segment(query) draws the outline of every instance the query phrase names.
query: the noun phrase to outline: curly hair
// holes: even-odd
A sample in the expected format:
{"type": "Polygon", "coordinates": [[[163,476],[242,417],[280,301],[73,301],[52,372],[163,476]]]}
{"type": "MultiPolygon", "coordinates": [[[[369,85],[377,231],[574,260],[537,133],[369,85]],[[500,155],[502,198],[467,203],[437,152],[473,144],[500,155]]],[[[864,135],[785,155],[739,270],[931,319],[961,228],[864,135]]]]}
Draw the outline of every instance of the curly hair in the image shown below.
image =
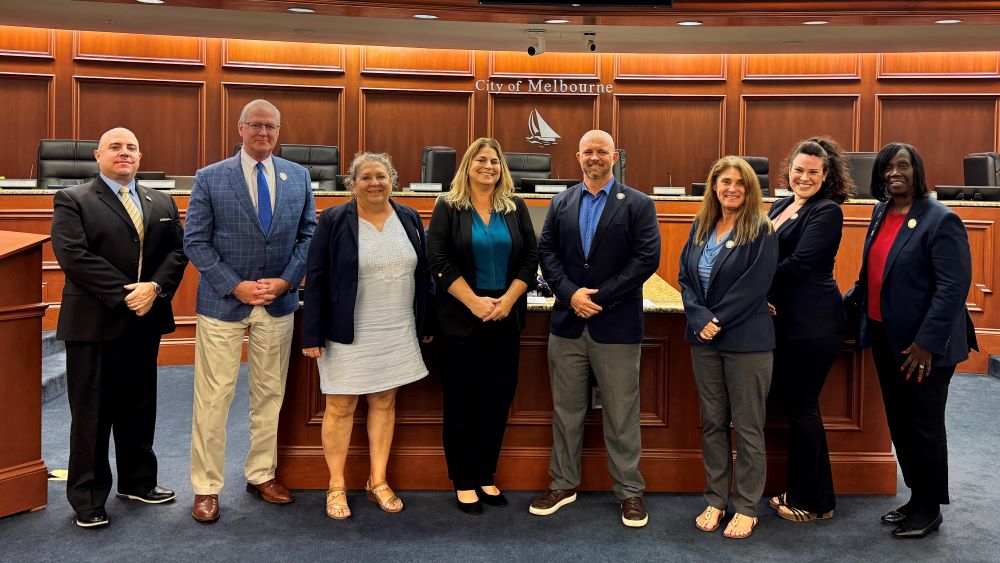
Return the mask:
{"type": "Polygon", "coordinates": [[[362,165],[369,162],[374,162],[382,165],[386,170],[391,181],[391,191],[398,191],[398,173],[392,164],[391,157],[386,153],[360,152],[355,154],[351,162],[348,173],[344,178],[344,183],[346,188],[353,193],[357,174],[362,165]]]}
{"type": "Polygon", "coordinates": [[[803,154],[816,157],[821,159],[826,177],[819,191],[812,197],[828,198],[839,204],[844,202],[855,194],[855,184],[850,174],[846,159],[839,144],[830,137],[823,136],[811,138],[798,142],[782,164],[781,180],[789,188],[789,175],[791,164],[799,154],[803,154]]]}

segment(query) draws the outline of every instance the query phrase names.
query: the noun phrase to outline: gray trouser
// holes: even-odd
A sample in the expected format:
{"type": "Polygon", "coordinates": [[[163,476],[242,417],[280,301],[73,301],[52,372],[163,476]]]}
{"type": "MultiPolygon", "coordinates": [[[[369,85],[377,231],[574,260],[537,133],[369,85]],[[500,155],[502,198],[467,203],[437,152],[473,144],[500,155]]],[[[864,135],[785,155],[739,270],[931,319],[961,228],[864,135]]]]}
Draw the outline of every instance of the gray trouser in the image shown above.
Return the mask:
{"type": "Polygon", "coordinates": [[[691,344],[692,364],[700,399],[702,430],[702,447],[706,478],[705,501],[713,507],[749,516],[756,516],[756,506],[763,493],[766,474],[765,442],[764,435],[765,403],[770,384],[773,360],[772,352],[722,352],[709,345],[691,344]],[[731,498],[732,459],[730,421],[736,434],[735,491],[731,498]]]}
{"type": "Polygon", "coordinates": [[[639,389],[640,344],[603,344],[594,341],[585,328],[583,333],[578,339],[567,339],[550,334],[548,344],[548,359],[553,401],[553,444],[549,473],[553,480],[549,487],[558,490],[576,488],[580,482],[580,469],[584,424],[589,402],[588,376],[592,368],[600,387],[603,400],[603,427],[609,472],[613,482],[613,491],[619,499],[642,496],[645,484],[638,468],[641,452],[639,389]]]}

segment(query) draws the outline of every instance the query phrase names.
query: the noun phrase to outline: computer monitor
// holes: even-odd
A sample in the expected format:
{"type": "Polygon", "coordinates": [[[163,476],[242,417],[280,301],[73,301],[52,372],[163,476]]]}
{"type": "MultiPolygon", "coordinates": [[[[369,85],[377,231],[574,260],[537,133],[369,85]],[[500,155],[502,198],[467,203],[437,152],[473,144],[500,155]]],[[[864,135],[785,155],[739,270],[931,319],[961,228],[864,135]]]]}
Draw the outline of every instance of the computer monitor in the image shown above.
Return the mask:
{"type": "Polygon", "coordinates": [[[939,200],[989,201],[994,202],[1000,202],[1000,186],[967,186],[945,185],[935,186],[935,191],[939,200]]]}

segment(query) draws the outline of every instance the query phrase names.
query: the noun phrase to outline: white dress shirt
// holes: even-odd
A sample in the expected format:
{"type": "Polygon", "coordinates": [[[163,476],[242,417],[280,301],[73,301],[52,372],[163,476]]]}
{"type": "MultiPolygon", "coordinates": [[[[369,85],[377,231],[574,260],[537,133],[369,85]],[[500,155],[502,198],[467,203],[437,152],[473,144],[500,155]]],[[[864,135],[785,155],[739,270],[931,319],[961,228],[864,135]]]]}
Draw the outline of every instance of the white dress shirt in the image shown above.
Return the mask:
{"type": "MultiPolygon", "coordinates": [[[[246,151],[241,149],[240,152],[242,168],[248,189],[255,208],[259,211],[258,199],[256,161],[246,151]]],[[[272,214],[274,214],[276,194],[276,186],[273,160],[270,155],[263,162],[264,174],[267,180],[271,206],[272,214]]]]}

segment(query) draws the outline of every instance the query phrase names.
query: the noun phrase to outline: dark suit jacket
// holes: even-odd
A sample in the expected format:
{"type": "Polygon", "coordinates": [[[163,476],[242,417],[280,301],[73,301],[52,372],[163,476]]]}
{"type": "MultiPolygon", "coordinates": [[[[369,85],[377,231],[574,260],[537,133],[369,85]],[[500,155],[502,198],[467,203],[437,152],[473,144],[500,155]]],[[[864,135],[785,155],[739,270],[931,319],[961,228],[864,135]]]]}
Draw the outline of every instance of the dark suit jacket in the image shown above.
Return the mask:
{"type": "MultiPolygon", "coordinates": [[[[437,286],[435,301],[435,315],[439,332],[452,336],[469,336],[480,321],[464,305],[446,290],[461,276],[472,289],[476,289],[475,270],[476,265],[472,247],[472,210],[459,210],[451,206],[442,198],[438,197],[428,229],[428,256],[430,268],[437,286]]],[[[520,197],[513,197],[516,207],[515,212],[503,214],[510,234],[512,246],[506,274],[507,288],[516,279],[523,281],[531,291],[537,284],[538,251],[535,233],[527,207],[520,197]]],[[[525,293],[517,301],[511,311],[521,329],[525,326],[527,314],[527,298],[525,293]]]]}
{"type": "Polygon", "coordinates": [[[565,338],[578,338],[586,326],[591,337],[600,343],[628,344],[641,342],[643,334],[643,285],[656,271],[660,258],[660,236],[654,204],[647,195],[615,181],[595,232],[589,256],[584,256],[579,225],[580,201],[585,185],[581,183],[553,197],[539,240],[539,253],[543,276],[556,298],[551,315],[550,329],[553,334],[565,338]],[[590,298],[604,309],[589,319],[579,318],[570,307],[571,296],[581,287],[600,290],[590,298]]]}
{"type": "MultiPolygon", "coordinates": [[[[777,229],[778,249],[778,264],[768,298],[778,313],[773,319],[778,339],[791,340],[833,337],[844,333],[846,317],[840,291],[833,274],[835,259],[842,238],[843,214],[841,206],[828,198],[814,196],[804,204],[796,214],[777,229]]],[[[770,216],[773,220],[795,200],[793,196],[776,201],[771,207],[770,216]]]]}
{"type": "Polygon", "coordinates": [[[721,331],[710,343],[718,349],[731,352],[755,352],[772,350],[775,346],[774,326],[767,305],[767,296],[777,264],[778,249],[777,238],[763,230],[756,239],[747,244],[732,247],[724,246],[716,258],[710,277],[708,295],[704,294],[698,272],[698,263],[705,246],[694,243],[694,237],[699,223],[695,221],[681,255],[679,276],[685,312],[688,322],[685,339],[693,343],[700,343],[699,332],[715,317],[720,321],[721,331]]]}
{"type": "MultiPolygon", "coordinates": [[[[305,305],[303,315],[302,348],[324,347],[327,340],[348,345],[354,341],[355,308],[358,288],[358,236],[359,222],[356,202],[352,201],[323,210],[310,245],[306,269],[305,305]]],[[[418,213],[414,209],[390,201],[416,253],[418,262],[415,271],[414,313],[418,334],[422,334],[426,313],[426,302],[431,283],[426,263],[424,229],[418,213]]]]}
{"type": "MultiPolygon", "coordinates": [[[[118,196],[99,177],[90,182],[60,190],[55,193],[51,230],[53,250],[66,279],[57,330],[57,339],[71,341],[111,341],[122,336],[131,321],[136,321],[136,316],[123,301],[128,292],[123,286],[135,282],[139,264],[140,244],[137,231],[118,196]]],[[[163,290],[148,313],[137,321],[142,329],[161,335],[172,332],[175,327],[170,298],[179,284],[188,261],[183,251],[183,232],[176,204],[169,195],[139,186],[137,192],[141,203],[144,226],[142,281],[156,281],[163,290]]]]}
{"type": "MultiPolygon", "coordinates": [[[[883,322],[889,342],[899,362],[905,361],[901,351],[914,342],[933,354],[933,366],[955,365],[967,359],[969,349],[978,349],[974,329],[966,307],[966,300],[971,284],[971,254],[966,229],[960,218],[951,210],[934,199],[922,198],[915,200],[889,252],[884,269],[880,299],[883,322]]],[[[867,272],[869,248],[880,227],[888,206],[885,201],[875,205],[865,242],[861,273],[855,286],[845,297],[849,306],[858,308],[860,321],[860,344],[862,348],[870,346],[867,330],[867,272]]]]}

